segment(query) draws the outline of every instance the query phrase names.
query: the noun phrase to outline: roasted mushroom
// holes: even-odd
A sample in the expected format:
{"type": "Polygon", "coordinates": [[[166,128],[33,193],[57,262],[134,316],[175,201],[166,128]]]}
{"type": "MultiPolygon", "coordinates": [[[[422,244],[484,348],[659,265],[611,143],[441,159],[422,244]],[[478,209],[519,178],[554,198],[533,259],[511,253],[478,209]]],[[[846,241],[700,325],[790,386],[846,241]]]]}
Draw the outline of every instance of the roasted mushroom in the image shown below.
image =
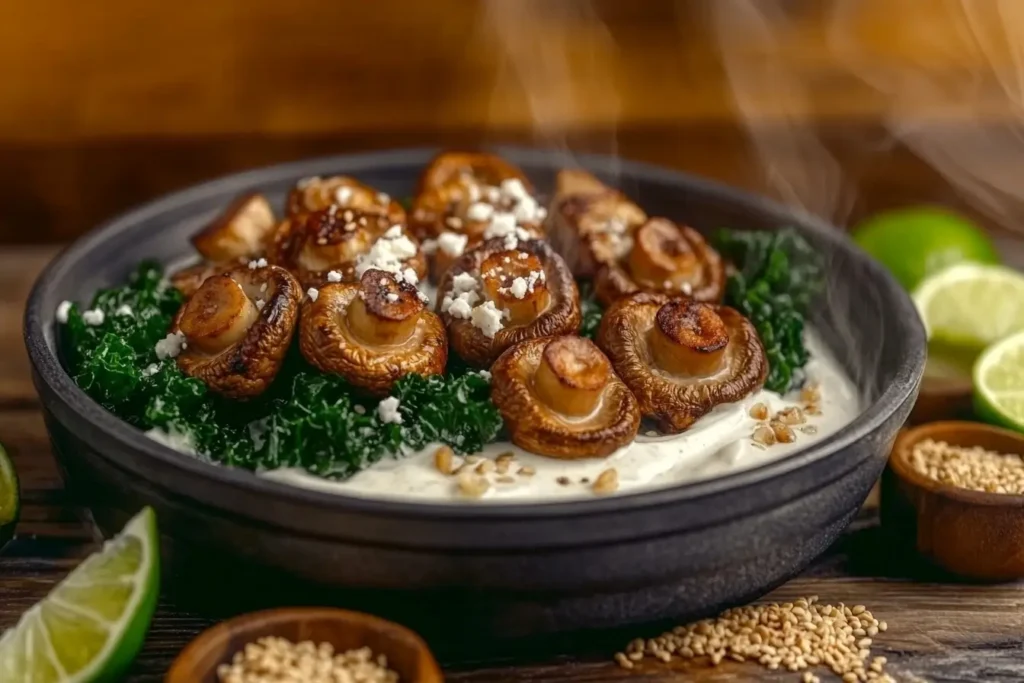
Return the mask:
{"type": "Polygon", "coordinates": [[[177,316],[172,334],[183,335],[186,346],[176,358],[182,371],[201,380],[214,392],[236,399],[250,398],[265,392],[277,374],[290,344],[298,316],[302,293],[299,284],[291,274],[282,268],[241,266],[208,278],[182,307],[177,316]]]}
{"type": "Polygon", "coordinates": [[[574,279],[563,261],[546,242],[539,240],[521,240],[511,235],[502,238],[492,238],[458,258],[444,277],[438,290],[438,307],[448,329],[452,346],[465,361],[480,367],[489,366],[505,349],[524,340],[562,334],[576,334],[581,323],[579,295],[574,279]]]}
{"type": "Polygon", "coordinates": [[[430,164],[421,177],[410,224],[415,235],[424,241],[433,256],[431,270],[433,280],[437,282],[450,265],[465,249],[474,247],[492,235],[492,225],[499,235],[516,228],[531,237],[543,237],[543,221],[547,211],[535,199],[532,186],[520,170],[496,156],[488,154],[446,153],[439,156],[430,164]]]}
{"type": "Polygon", "coordinates": [[[764,349],[753,325],[734,309],[703,304],[686,298],[644,293],[639,293],[619,300],[605,312],[597,336],[598,344],[610,359],[617,373],[637,398],[643,415],[654,419],[663,432],[674,433],[682,432],[717,405],[738,401],[761,388],[767,376],[768,364],[764,349]]]}
{"type": "Polygon", "coordinates": [[[323,284],[340,281],[353,282],[368,268],[377,267],[394,272],[403,272],[410,267],[418,280],[426,275],[426,261],[416,241],[408,236],[401,225],[392,225],[386,216],[333,206],[325,209],[301,214],[287,218],[278,226],[268,249],[268,259],[271,263],[291,270],[304,287],[317,287],[323,284]]]}
{"type": "Polygon", "coordinates": [[[599,263],[620,258],[628,252],[632,244],[633,232],[648,219],[644,211],[619,191],[607,186],[588,172],[576,169],[567,169],[559,172],[556,181],[556,189],[547,223],[548,237],[554,247],[564,258],[575,276],[589,279],[595,275],[599,263]]]}
{"type": "Polygon", "coordinates": [[[447,339],[443,324],[437,315],[425,309],[424,297],[412,284],[398,281],[393,274],[372,268],[365,272],[357,283],[329,284],[312,292],[303,305],[300,327],[300,349],[308,362],[322,371],[340,375],[352,384],[376,395],[386,395],[397,380],[410,373],[425,375],[442,374],[447,360],[447,339]]]}
{"type": "Polygon", "coordinates": [[[636,400],[624,383],[616,376],[607,357],[590,340],[573,336],[527,339],[506,350],[492,366],[492,400],[502,415],[513,443],[531,452],[556,458],[569,459],[607,456],[633,440],[639,428],[641,414],[636,400]]]}
{"type": "Polygon", "coordinates": [[[198,252],[209,262],[219,264],[230,263],[257,258],[262,255],[269,237],[275,225],[275,215],[269,202],[262,194],[250,193],[237,198],[219,217],[191,238],[191,242],[198,252]]]}
{"type": "Polygon", "coordinates": [[[204,262],[184,268],[175,272],[169,276],[170,283],[182,294],[185,299],[192,297],[209,277],[225,272],[240,264],[223,264],[204,262]]]}
{"type": "Polygon", "coordinates": [[[287,201],[287,215],[293,217],[308,212],[320,211],[333,206],[343,209],[351,209],[386,217],[389,225],[404,225],[406,221],[406,214],[400,203],[388,195],[347,176],[335,176],[327,178],[313,177],[300,180],[289,194],[287,201]]]}
{"type": "Polygon", "coordinates": [[[717,252],[707,244],[702,235],[690,227],[678,225],[664,218],[652,218],[635,230],[630,249],[622,256],[599,263],[594,280],[595,293],[598,301],[607,306],[619,298],[641,291],[674,295],[683,294],[697,301],[716,303],[720,301],[724,293],[726,275],[723,261],[717,252]]]}

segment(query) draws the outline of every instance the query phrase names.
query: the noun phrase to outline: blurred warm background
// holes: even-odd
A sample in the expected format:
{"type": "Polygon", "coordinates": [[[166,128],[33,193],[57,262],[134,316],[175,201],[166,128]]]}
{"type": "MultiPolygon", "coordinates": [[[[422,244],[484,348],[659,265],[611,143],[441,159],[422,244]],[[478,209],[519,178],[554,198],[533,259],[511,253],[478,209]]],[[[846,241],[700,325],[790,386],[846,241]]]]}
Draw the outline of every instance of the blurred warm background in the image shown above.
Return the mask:
{"type": "Polygon", "coordinates": [[[614,153],[707,175],[798,202],[843,224],[876,209],[912,201],[937,201],[961,208],[994,227],[1015,228],[1017,165],[1024,147],[1017,123],[1021,101],[1020,45],[1007,30],[1024,30],[1024,2],[951,0],[423,0],[184,0],[175,2],[38,0],[6,4],[0,28],[0,243],[65,241],[124,208],[167,191],[230,171],[313,155],[412,145],[468,146],[491,142],[517,142],[614,153]]]}

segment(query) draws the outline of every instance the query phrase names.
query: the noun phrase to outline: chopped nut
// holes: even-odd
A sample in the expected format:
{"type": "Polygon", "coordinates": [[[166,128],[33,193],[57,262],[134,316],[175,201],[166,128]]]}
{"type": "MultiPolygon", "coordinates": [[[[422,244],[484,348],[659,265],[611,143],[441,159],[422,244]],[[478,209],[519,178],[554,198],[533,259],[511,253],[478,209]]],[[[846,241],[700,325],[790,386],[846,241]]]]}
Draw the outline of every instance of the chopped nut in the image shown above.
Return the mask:
{"type": "Polygon", "coordinates": [[[785,425],[796,425],[806,423],[806,418],[802,409],[794,406],[778,411],[775,416],[775,420],[785,425]]]}
{"type": "Polygon", "coordinates": [[[486,474],[492,472],[495,468],[495,462],[488,459],[484,459],[479,462],[474,470],[478,474],[486,474]]]}
{"type": "Polygon", "coordinates": [[[518,470],[517,474],[521,476],[528,477],[534,476],[536,474],[536,470],[531,466],[523,466],[518,470]]]}
{"type": "Polygon", "coordinates": [[[516,480],[513,476],[504,475],[497,477],[496,482],[503,484],[511,484],[516,482],[516,480]]]}
{"type": "Polygon", "coordinates": [[[758,402],[751,407],[749,411],[750,417],[757,420],[764,420],[768,419],[769,413],[768,405],[758,402]]]}
{"type": "Polygon", "coordinates": [[[481,497],[486,493],[489,488],[489,483],[485,478],[478,476],[472,471],[466,470],[459,474],[457,481],[459,490],[462,494],[468,497],[477,498],[481,497]]]}
{"type": "Polygon", "coordinates": [[[780,422],[773,421],[768,424],[775,436],[778,442],[783,443],[790,443],[796,440],[796,435],[792,428],[780,422]]]}
{"type": "Polygon", "coordinates": [[[446,446],[441,446],[435,451],[434,458],[434,463],[437,470],[445,475],[451,475],[453,471],[453,459],[454,453],[450,447],[446,446]]]}
{"type": "Polygon", "coordinates": [[[564,486],[568,486],[571,482],[569,478],[565,476],[561,476],[556,479],[556,480],[558,484],[564,486]]]}
{"type": "Polygon", "coordinates": [[[805,434],[811,435],[816,434],[818,430],[816,426],[812,425],[804,425],[806,426],[800,427],[799,431],[805,434]]]}
{"type": "Polygon", "coordinates": [[[755,443],[767,446],[773,445],[776,441],[776,436],[773,429],[763,424],[756,427],[753,433],[752,438],[755,443]]]}
{"type": "Polygon", "coordinates": [[[806,404],[816,404],[820,402],[821,397],[819,385],[815,383],[806,384],[801,391],[801,400],[806,404]]]}
{"type": "Polygon", "coordinates": [[[594,483],[592,489],[596,494],[604,494],[613,492],[617,490],[619,483],[617,469],[611,468],[600,473],[594,483]]]}

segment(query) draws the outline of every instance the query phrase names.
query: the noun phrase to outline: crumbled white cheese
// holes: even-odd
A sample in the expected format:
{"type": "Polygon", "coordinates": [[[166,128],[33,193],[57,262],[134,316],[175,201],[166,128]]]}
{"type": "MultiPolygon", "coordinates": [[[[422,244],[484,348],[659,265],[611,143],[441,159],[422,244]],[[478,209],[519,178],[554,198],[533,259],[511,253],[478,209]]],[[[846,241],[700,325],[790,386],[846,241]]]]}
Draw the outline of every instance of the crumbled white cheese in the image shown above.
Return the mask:
{"type": "Polygon", "coordinates": [[[307,295],[311,301],[316,302],[318,298],[319,294],[318,289],[310,287],[307,291],[307,295]]]}
{"type": "Polygon", "coordinates": [[[72,306],[72,302],[65,300],[59,304],[56,310],[55,316],[58,323],[65,324],[68,322],[69,313],[72,306]]]}
{"type": "Polygon", "coordinates": [[[147,366],[142,372],[142,377],[150,377],[155,374],[159,371],[159,364],[154,363],[147,366]]]}
{"type": "Polygon", "coordinates": [[[387,193],[381,192],[377,194],[377,201],[381,204],[386,205],[390,203],[390,197],[387,193]]]}
{"type": "Polygon", "coordinates": [[[258,299],[255,301],[255,305],[257,309],[257,310],[262,311],[266,304],[266,302],[262,299],[258,299]]]}
{"type": "Polygon", "coordinates": [[[494,207],[489,204],[478,202],[469,205],[465,216],[470,220],[483,222],[490,219],[494,213],[494,207]]]}
{"type": "Polygon", "coordinates": [[[425,304],[430,304],[430,299],[428,295],[422,291],[417,290],[417,295],[421,301],[425,304]]]}
{"type": "Polygon", "coordinates": [[[395,293],[388,293],[386,296],[387,301],[391,303],[397,302],[399,299],[399,295],[395,293]]]}
{"type": "Polygon", "coordinates": [[[335,199],[337,203],[343,206],[348,204],[352,197],[353,191],[351,187],[345,185],[341,185],[335,191],[335,199]]]}
{"type": "Polygon", "coordinates": [[[502,181],[500,187],[502,194],[511,199],[520,200],[529,196],[521,180],[514,178],[510,178],[502,181]]]}
{"type": "Polygon", "coordinates": [[[491,222],[484,232],[484,238],[503,236],[514,232],[517,226],[515,217],[512,213],[498,212],[492,216],[491,222]]]}
{"type": "Polygon", "coordinates": [[[462,220],[455,216],[450,216],[445,219],[445,224],[454,229],[460,229],[463,227],[462,220]]]}
{"type": "Polygon", "coordinates": [[[451,257],[458,257],[462,255],[468,242],[468,236],[464,234],[460,234],[452,232],[443,232],[439,237],[437,243],[438,247],[447,255],[451,257]]]}
{"type": "Polygon", "coordinates": [[[173,332],[168,334],[165,338],[157,342],[155,346],[155,351],[158,359],[173,358],[177,357],[181,351],[187,348],[186,336],[180,332],[173,332]]]}
{"type": "Polygon", "coordinates": [[[517,299],[524,299],[528,288],[527,280],[521,277],[517,277],[509,288],[509,292],[517,299]]]}
{"type": "Polygon", "coordinates": [[[265,258],[260,258],[257,260],[253,260],[249,261],[248,266],[249,269],[255,270],[255,269],[267,267],[268,263],[265,258]]]}
{"type": "Polygon", "coordinates": [[[473,308],[471,315],[472,324],[483,332],[486,337],[493,338],[497,332],[503,328],[502,320],[503,316],[503,312],[499,309],[497,309],[492,301],[488,301],[473,308]]]}
{"type": "Polygon", "coordinates": [[[467,195],[470,202],[475,202],[479,200],[481,195],[480,187],[475,183],[471,183],[468,187],[467,195]]]}
{"type": "Polygon", "coordinates": [[[490,372],[486,370],[481,370],[477,371],[478,376],[479,375],[484,379],[488,381],[490,381],[492,376],[490,372]]]}
{"type": "Polygon", "coordinates": [[[386,424],[388,423],[401,424],[403,420],[399,408],[400,402],[398,398],[393,397],[389,397],[382,400],[378,406],[378,415],[381,421],[386,424]]]}
{"type": "Polygon", "coordinates": [[[442,302],[442,312],[447,313],[454,318],[463,319],[470,319],[473,308],[473,303],[479,298],[475,292],[466,292],[454,298],[446,296],[442,302]]]}
{"type": "Polygon", "coordinates": [[[132,308],[128,304],[123,304],[115,310],[115,315],[120,316],[132,316],[133,312],[132,308]]]}
{"type": "Polygon", "coordinates": [[[510,294],[518,299],[524,299],[527,293],[534,293],[537,283],[545,281],[545,275],[543,271],[532,271],[527,277],[516,277],[510,286],[499,291],[506,294],[510,294]]]}
{"type": "Polygon", "coordinates": [[[328,282],[335,283],[341,282],[343,278],[341,272],[332,270],[328,272],[327,277],[328,282]]]}
{"type": "Polygon", "coordinates": [[[267,283],[262,283],[260,287],[260,292],[264,292],[266,291],[268,287],[267,283]]]}
{"type": "Polygon", "coordinates": [[[105,319],[105,315],[103,311],[99,309],[91,309],[83,312],[82,317],[85,324],[92,326],[98,326],[103,324],[105,319]]]}
{"type": "Polygon", "coordinates": [[[402,227],[397,225],[391,228],[380,238],[376,241],[368,252],[357,257],[356,274],[360,278],[367,270],[377,269],[393,273],[399,281],[405,280],[412,284],[416,284],[418,280],[413,269],[405,267],[404,261],[414,257],[417,252],[417,247],[402,231],[402,227]]]}
{"type": "Polygon", "coordinates": [[[518,257],[521,260],[525,260],[529,259],[530,255],[529,253],[525,252],[519,252],[518,257]]]}
{"type": "Polygon", "coordinates": [[[452,280],[452,290],[453,294],[457,295],[464,292],[471,292],[476,290],[478,286],[478,281],[470,272],[463,272],[454,276],[452,280]]]}
{"type": "Polygon", "coordinates": [[[690,295],[692,292],[692,287],[691,283],[687,282],[683,282],[680,286],[681,291],[686,295],[690,295]]]}
{"type": "Polygon", "coordinates": [[[431,239],[427,239],[422,241],[420,247],[422,252],[427,255],[433,255],[437,250],[439,245],[437,240],[431,239]]]}
{"type": "Polygon", "coordinates": [[[500,201],[501,197],[501,191],[496,187],[488,187],[483,190],[485,196],[488,201],[494,203],[500,201]]]}

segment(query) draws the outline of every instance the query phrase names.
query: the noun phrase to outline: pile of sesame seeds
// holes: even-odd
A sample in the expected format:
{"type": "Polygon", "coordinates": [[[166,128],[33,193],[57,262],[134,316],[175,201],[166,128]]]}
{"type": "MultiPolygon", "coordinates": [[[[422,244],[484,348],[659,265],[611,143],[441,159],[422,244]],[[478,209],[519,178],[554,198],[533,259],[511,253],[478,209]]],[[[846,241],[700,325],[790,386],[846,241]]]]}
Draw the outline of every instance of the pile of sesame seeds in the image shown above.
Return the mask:
{"type": "Polygon", "coordinates": [[[887,629],[886,622],[877,620],[862,604],[852,607],[819,603],[817,595],[782,604],[776,603],[751,605],[728,610],[715,619],[707,619],[676,628],[655,638],[634,640],[614,658],[621,667],[631,669],[647,657],[666,662],[707,657],[714,666],[725,660],[756,662],[772,670],[784,669],[795,672],[804,672],[801,680],[805,683],[816,683],[820,678],[809,669],[816,667],[827,667],[845,683],[864,681],[895,683],[894,679],[884,672],[885,657],[871,657],[872,637],[887,629]]]}
{"type": "Polygon", "coordinates": [[[911,451],[909,461],[914,470],[927,477],[948,485],[972,490],[1003,494],[1024,495],[1024,460],[1020,455],[999,453],[979,447],[960,447],[943,442],[926,439],[915,444],[911,451]]]}
{"type": "Polygon", "coordinates": [[[797,430],[808,435],[817,433],[817,426],[808,423],[808,417],[821,415],[820,402],[821,396],[819,387],[815,384],[809,384],[801,390],[801,405],[784,408],[772,414],[768,406],[760,402],[753,405],[749,411],[749,416],[759,421],[750,437],[757,448],[765,448],[780,443],[793,443],[797,438],[797,430]]]}
{"type": "Polygon", "coordinates": [[[398,683],[399,675],[390,669],[384,655],[375,655],[367,648],[337,653],[329,642],[317,645],[309,640],[296,644],[286,639],[277,637],[265,637],[246,645],[243,650],[235,654],[231,663],[218,666],[217,674],[220,683],[398,683]]]}

